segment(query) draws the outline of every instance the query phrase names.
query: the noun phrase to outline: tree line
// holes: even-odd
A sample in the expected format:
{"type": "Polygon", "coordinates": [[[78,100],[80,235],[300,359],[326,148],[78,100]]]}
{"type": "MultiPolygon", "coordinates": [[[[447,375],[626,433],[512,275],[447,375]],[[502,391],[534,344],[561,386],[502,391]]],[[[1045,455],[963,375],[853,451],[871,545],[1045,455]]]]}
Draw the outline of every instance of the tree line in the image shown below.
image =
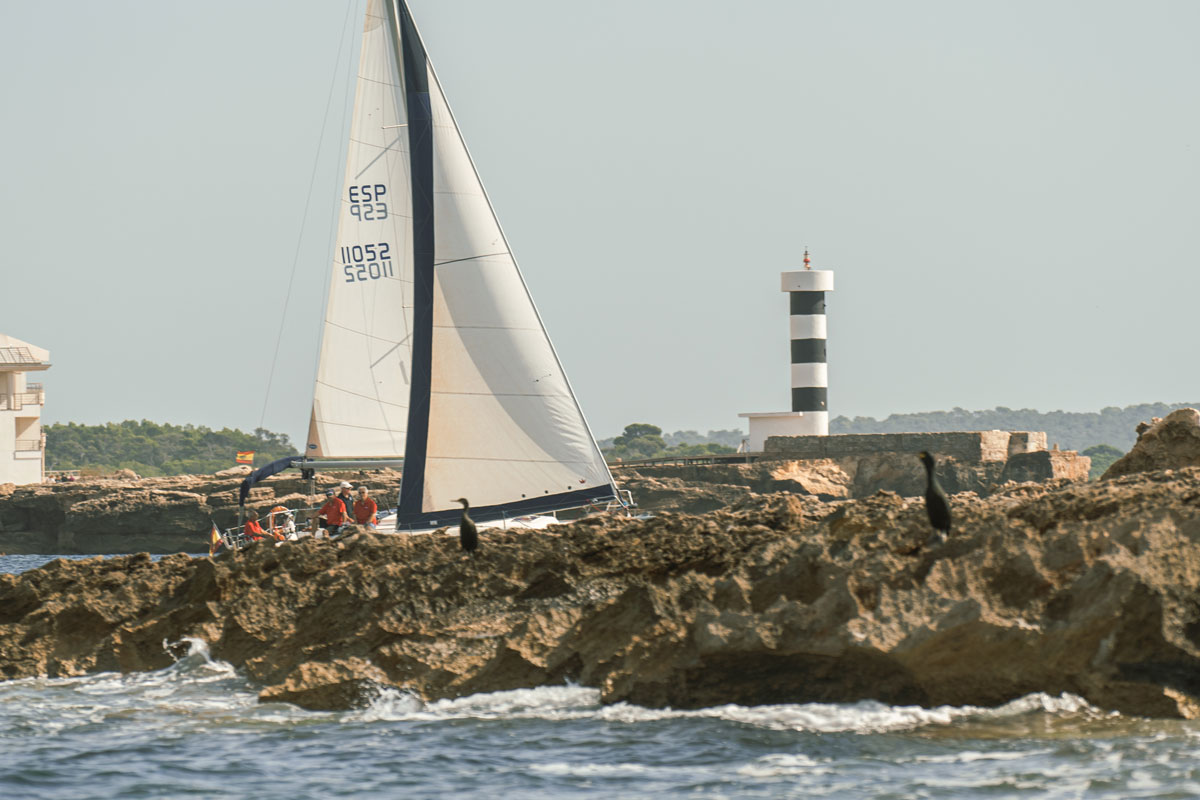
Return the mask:
{"type": "Polygon", "coordinates": [[[213,430],[207,427],[127,420],[122,422],[99,425],[60,423],[42,426],[46,437],[46,470],[77,470],[92,474],[107,474],[119,469],[131,469],[144,477],[184,474],[209,474],[235,465],[238,451],[255,451],[254,465],[259,466],[275,459],[299,454],[287,435],[256,428],[251,434],[235,429],[213,430]]]}
{"type": "Polygon", "coordinates": [[[1136,440],[1136,425],[1155,417],[1164,417],[1173,410],[1184,407],[1200,407],[1198,403],[1150,403],[1123,407],[1107,407],[1098,412],[1041,412],[1031,409],[1016,410],[1004,407],[979,411],[968,411],[958,407],[953,410],[906,414],[894,414],[880,420],[869,417],[836,417],[830,421],[830,433],[872,433],[1001,430],[1046,431],[1050,445],[1057,443],[1061,449],[1083,451],[1098,445],[1112,446],[1123,452],[1128,451],[1136,440]]]}
{"type": "Polygon", "coordinates": [[[672,434],[664,434],[660,427],[645,423],[633,423],[625,427],[622,434],[599,442],[602,454],[610,462],[619,459],[623,461],[669,457],[694,456],[735,452],[745,434],[738,430],[709,431],[706,437],[695,431],[678,431],[672,434]]]}

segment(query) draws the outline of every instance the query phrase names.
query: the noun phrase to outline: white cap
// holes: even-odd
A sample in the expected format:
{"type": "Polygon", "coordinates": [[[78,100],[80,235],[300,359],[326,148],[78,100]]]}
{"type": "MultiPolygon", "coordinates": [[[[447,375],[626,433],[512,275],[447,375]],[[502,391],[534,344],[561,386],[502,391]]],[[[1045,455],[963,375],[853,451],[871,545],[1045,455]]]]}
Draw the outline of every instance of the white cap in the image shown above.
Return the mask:
{"type": "Polygon", "coordinates": [[[347,481],[343,481],[339,484],[341,488],[351,488],[351,484],[347,481]]]}

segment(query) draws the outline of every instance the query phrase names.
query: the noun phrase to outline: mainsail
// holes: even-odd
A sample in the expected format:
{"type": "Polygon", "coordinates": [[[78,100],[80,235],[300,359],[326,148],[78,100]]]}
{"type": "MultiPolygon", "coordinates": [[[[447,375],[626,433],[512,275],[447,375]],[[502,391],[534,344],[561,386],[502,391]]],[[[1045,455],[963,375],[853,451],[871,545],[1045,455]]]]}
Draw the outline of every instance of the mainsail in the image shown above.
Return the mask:
{"type": "Polygon", "coordinates": [[[318,456],[404,456],[404,471],[396,527],[424,527],[456,519],[455,497],[468,497],[474,518],[483,520],[569,508],[615,497],[612,478],[589,430],[489,202],[404,0],[369,0],[330,291],[326,313],[309,440],[318,456]]]}

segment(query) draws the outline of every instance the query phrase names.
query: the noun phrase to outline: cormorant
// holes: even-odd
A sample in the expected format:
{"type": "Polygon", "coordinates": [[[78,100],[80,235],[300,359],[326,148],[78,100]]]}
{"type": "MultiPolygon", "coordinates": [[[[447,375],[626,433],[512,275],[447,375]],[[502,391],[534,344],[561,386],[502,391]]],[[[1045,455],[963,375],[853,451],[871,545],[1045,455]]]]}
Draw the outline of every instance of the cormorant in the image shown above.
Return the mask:
{"type": "Polygon", "coordinates": [[[476,526],[473,520],[468,516],[469,504],[467,498],[460,498],[455,501],[463,504],[463,509],[460,521],[459,532],[460,544],[463,550],[470,554],[474,552],[478,546],[478,534],[476,526]]]}
{"type": "Polygon", "coordinates": [[[935,531],[930,540],[945,541],[951,530],[951,515],[948,497],[934,475],[935,462],[933,456],[924,450],[917,455],[924,465],[927,475],[927,486],[925,496],[925,502],[930,522],[935,531]]]}

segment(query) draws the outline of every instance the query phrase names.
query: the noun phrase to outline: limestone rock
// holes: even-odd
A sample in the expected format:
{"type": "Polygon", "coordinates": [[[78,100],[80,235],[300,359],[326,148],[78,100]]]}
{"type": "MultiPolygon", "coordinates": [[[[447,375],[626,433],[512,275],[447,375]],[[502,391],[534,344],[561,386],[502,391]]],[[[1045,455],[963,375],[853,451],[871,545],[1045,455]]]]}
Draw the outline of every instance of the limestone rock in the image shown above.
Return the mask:
{"type": "Polygon", "coordinates": [[[248,465],[240,464],[233,467],[215,472],[214,477],[220,478],[242,476],[248,475],[254,470],[248,465]]]}
{"type": "Polygon", "coordinates": [[[122,480],[138,480],[141,478],[137,473],[130,469],[119,469],[112,473],[112,478],[122,480]]]}
{"type": "Polygon", "coordinates": [[[1200,707],[1200,509],[1200,467],[1095,482],[1008,483],[986,498],[966,491],[952,496],[956,533],[944,544],[927,547],[928,525],[921,499],[883,491],[863,499],[823,501],[810,495],[750,493],[733,507],[701,515],[665,513],[651,519],[591,518],[544,531],[483,531],[479,553],[466,559],[451,532],[414,536],[360,532],[339,539],[259,544],[217,559],[170,556],[155,563],[145,556],[56,563],[18,576],[0,575],[0,677],[72,675],[95,671],[157,669],[170,661],[161,643],[196,636],[261,687],[261,697],[319,708],[350,707],[384,686],[431,700],[477,692],[574,682],[599,688],[603,701],[691,708],[727,703],[881,702],[994,706],[1031,692],[1077,693],[1101,708],[1148,716],[1189,716],[1200,707]]]}
{"type": "Polygon", "coordinates": [[[1155,418],[1149,423],[1143,422],[1137,426],[1138,439],[1131,451],[1111,465],[1101,478],[1107,479],[1135,473],[1200,465],[1200,411],[1192,408],[1182,408],[1173,411],[1164,418],[1155,418]]]}
{"type": "Polygon", "coordinates": [[[318,662],[303,662],[280,684],[264,688],[259,695],[260,702],[287,702],[312,710],[334,710],[358,707],[366,704],[374,691],[388,682],[382,670],[362,658],[338,659],[330,663],[318,662]]]}

